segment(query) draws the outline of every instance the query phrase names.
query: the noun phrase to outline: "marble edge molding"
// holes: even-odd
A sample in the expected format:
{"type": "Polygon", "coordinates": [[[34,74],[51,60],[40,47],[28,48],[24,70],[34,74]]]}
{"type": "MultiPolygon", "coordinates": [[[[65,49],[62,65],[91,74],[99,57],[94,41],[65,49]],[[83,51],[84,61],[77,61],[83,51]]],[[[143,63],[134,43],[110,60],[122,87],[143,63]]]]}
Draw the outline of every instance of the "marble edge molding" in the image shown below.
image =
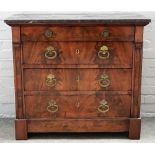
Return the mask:
{"type": "Polygon", "coordinates": [[[5,20],[3,21],[9,25],[20,25],[25,24],[29,25],[34,24],[94,24],[117,25],[123,24],[126,25],[147,25],[150,21],[151,23],[151,19],[145,17],[137,14],[120,14],[122,13],[116,14],[97,14],[90,13],[86,14],[16,14],[12,16],[5,20]]]}

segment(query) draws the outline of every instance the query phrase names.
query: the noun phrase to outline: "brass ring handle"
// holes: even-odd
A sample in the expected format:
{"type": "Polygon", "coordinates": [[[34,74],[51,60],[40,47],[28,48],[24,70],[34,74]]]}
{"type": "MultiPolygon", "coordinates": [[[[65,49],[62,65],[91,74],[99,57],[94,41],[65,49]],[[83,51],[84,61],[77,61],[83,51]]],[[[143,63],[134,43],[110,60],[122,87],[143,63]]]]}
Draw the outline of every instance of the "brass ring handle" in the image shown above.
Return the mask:
{"type": "Polygon", "coordinates": [[[52,87],[54,87],[56,84],[56,79],[54,75],[53,74],[49,74],[46,78],[45,82],[47,86],[52,87]]]}
{"type": "Polygon", "coordinates": [[[45,36],[45,37],[49,38],[53,37],[54,33],[54,32],[50,30],[46,30],[44,34],[45,36]]]}
{"type": "Polygon", "coordinates": [[[49,48],[48,46],[45,52],[45,58],[50,59],[55,59],[57,57],[57,53],[53,46],[49,46],[49,48]]]}
{"type": "Polygon", "coordinates": [[[99,105],[97,110],[102,113],[105,113],[109,111],[109,106],[107,101],[106,100],[102,100],[100,103],[100,105],[99,105]]]}
{"type": "Polygon", "coordinates": [[[108,59],[110,55],[109,50],[108,52],[108,47],[104,45],[100,48],[100,49],[98,53],[98,57],[101,59],[108,59]]]}
{"type": "Polygon", "coordinates": [[[104,88],[108,87],[110,85],[110,81],[108,75],[106,74],[102,74],[101,77],[98,82],[99,82],[99,85],[104,88]]]}
{"type": "Polygon", "coordinates": [[[49,112],[54,113],[58,111],[58,106],[54,100],[52,100],[48,103],[47,110],[49,112]]]}
{"type": "Polygon", "coordinates": [[[110,80],[108,79],[100,79],[99,81],[99,85],[102,87],[106,88],[107,87],[110,85],[110,80]]]}

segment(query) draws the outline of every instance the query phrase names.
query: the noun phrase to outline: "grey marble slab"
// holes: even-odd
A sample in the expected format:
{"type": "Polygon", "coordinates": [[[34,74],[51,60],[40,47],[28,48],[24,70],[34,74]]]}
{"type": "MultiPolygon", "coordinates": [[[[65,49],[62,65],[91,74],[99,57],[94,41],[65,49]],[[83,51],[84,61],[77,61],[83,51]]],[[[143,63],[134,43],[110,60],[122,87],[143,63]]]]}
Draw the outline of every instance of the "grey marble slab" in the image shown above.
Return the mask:
{"type": "Polygon", "coordinates": [[[16,14],[12,16],[5,20],[6,23],[10,25],[23,24],[119,24],[127,24],[144,25],[148,24],[151,20],[141,15],[132,13],[56,13],[58,14],[53,13],[49,13],[47,14],[16,14]]]}

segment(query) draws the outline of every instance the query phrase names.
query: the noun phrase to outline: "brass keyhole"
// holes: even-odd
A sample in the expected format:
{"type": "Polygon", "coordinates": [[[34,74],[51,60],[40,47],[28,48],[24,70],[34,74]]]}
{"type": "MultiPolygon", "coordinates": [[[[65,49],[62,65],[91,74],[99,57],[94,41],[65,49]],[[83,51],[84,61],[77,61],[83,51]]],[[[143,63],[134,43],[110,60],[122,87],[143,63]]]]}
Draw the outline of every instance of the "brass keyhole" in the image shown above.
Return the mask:
{"type": "Polygon", "coordinates": [[[78,111],[80,107],[80,105],[79,98],[77,98],[76,101],[75,106],[78,111]]]}
{"type": "Polygon", "coordinates": [[[78,83],[80,81],[80,77],[81,76],[77,75],[76,80],[78,83]]]}
{"type": "Polygon", "coordinates": [[[75,50],[76,54],[79,54],[81,52],[79,51],[81,50],[77,49],[75,50]]]}

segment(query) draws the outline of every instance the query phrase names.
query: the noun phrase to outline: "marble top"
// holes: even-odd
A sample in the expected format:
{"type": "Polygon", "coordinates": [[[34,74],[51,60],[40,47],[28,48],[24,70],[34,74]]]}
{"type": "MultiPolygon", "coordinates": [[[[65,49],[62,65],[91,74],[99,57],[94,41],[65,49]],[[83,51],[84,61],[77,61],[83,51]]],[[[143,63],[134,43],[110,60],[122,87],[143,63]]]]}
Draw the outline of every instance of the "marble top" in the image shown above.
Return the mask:
{"type": "Polygon", "coordinates": [[[91,24],[89,23],[94,24],[127,24],[144,25],[148,24],[151,20],[141,15],[132,13],[50,13],[46,14],[16,14],[12,16],[5,20],[6,23],[10,25],[19,24],[91,24]]]}

